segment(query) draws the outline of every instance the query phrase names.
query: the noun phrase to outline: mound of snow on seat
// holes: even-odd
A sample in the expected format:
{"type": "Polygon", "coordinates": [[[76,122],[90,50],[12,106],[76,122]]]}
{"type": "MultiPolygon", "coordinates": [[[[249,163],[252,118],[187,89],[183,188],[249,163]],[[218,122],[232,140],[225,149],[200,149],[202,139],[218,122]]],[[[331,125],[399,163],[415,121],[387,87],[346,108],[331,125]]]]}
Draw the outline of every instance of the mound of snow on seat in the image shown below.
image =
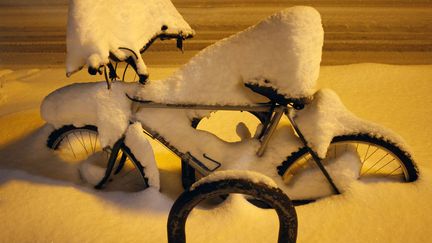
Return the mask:
{"type": "Polygon", "coordinates": [[[185,65],[170,77],[162,81],[152,81],[142,88],[137,95],[142,99],[165,103],[233,104],[249,104],[263,101],[263,97],[244,87],[244,83],[255,83],[277,89],[279,93],[287,97],[298,98],[312,95],[315,91],[315,86],[319,73],[323,41],[323,32],[320,15],[316,10],[310,7],[292,7],[279,12],[265,19],[256,25],[212,45],[195,56],[185,65]]]}
{"type": "MultiPolygon", "coordinates": [[[[109,62],[109,54],[112,53],[121,60],[125,59],[129,53],[125,53],[117,48],[121,47],[125,47],[130,49],[137,53],[155,36],[162,33],[171,34],[193,35],[194,33],[192,29],[169,0],[102,0],[91,1],[87,0],[70,0],[69,5],[67,39],[67,57],[66,62],[67,76],[79,70],[86,64],[91,67],[96,68],[109,62]],[[164,31],[160,30],[164,25],[169,28],[164,31]]],[[[142,56],[138,56],[137,65],[139,74],[147,74],[147,69],[141,57],[142,56]]]]}

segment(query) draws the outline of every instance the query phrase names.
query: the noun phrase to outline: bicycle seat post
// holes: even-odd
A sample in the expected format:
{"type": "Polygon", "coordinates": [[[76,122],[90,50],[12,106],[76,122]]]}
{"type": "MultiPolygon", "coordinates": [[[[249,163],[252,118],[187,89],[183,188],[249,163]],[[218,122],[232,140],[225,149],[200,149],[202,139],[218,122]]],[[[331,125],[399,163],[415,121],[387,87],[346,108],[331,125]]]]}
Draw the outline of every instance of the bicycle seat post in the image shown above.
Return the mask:
{"type": "Polygon", "coordinates": [[[285,111],[285,107],[281,106],[277,106],[274,110],[274,113],[269,124],[268,128],[265,130],[261,140],[261,145],[259,149],[256,153],[258,157],[261,157],[264,153],[273,134],[276,128],[279,123],[281,118],[285,111]]]}

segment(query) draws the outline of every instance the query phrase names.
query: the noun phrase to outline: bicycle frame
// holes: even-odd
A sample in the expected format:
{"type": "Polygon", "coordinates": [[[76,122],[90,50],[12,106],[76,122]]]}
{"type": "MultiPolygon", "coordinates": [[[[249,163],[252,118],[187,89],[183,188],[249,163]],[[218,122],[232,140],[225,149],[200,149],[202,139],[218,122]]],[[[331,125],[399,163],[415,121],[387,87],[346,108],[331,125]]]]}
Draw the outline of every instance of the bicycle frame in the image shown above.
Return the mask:
{"type": "MultiPolygon", "coordinates": [[[[223,110],[238,111],[261,112],[268,112],[273,115],[267,124],[264,124],[264,127],[259,137],[261,141],[261,146],[257,154],[258,156],[262,156],[274,131],[278,124],[281,118],[283,113],[287,112],[288,107],[280,105],[275,105],[270,103],[251,105],[236,106],[224,105],[211,105],[189,104],[167,104],[150,102],[129,97],[134,103],[139,105],[132,108],[133,112],[137,112],[138,109],[145,108],[172,109],[210,110],[223,110]]],[[[202,173],[204,176],[214,171],[220,167],[220,163],[214,160],[209,160],[218,165],[214,168],[209,168],[188,153],[183,153],[171,145],[161,136],[150,128],[142,124],[143,128],[148,135],[154,139],[160,142],[178,156],[183,159],[194,162],[192,166],[202,173]]]]}
{"type": "MultiPolygon", "coordinates": [[[[289,106],[280,105],[276,103],[268,103],[248,105],[212,105],[190,104],[171,104],[157,103],[130,97],[126,94],[127,97],[134,102],[132,108],[134,113],[143,108],[174,109],[208,110],[217,111],[222,110],[237,111],[260,112],[267,112],[269,115],[258,138],[261,143],[261,145],[256,154],[259,158],[264,154],[270,140],[281,119],[283,114],[286,114],[292,126],[298,135],[304,146],[307,147],[317,165],[324,175],[335,192],[338,194],[340,193],[328,172],[322,164],[320,159],[316,153],[309,147],[307,142],[294,120],[295,109],[288,105],[289,106]]],[[[212,159],[205,154],[202,156],[217,166],[210,168],[203,163],[188,152],[185,153],[180,151],[173,146],[154,130],[144,124],[142,124],[145,133],[162,144],[169,149],[179,157],[184,160],[201,174],[205,176],[218,169],[222,165],[217,161],[212,159]]]]}

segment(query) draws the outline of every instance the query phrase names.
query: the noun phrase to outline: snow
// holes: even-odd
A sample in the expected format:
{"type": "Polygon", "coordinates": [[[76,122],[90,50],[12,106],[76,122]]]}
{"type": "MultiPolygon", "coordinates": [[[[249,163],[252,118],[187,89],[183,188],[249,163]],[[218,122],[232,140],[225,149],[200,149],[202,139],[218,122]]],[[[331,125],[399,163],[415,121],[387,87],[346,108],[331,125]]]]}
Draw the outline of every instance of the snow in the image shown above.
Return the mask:
{"type": "MultiPolygon", "coordinates": [[[[0,217],[8,219],[0,223],[2,239],[6,242],[45,241],[83,241],[102,242],[123,241],[166,242],[166,220],[170,206],[181,191],[179,175],[179,162],[160,146],[154,147],[161,178],[161,191],[152,188],[136,193],[97,191],[82,183],[76,166],[60,160],[45,145],[46,138],[53,128],[44,124],[39,115],[39,103],[46,94],[70,81],[63,77],[61,69],[31,71],[21,70],[2,76],[4,100],[0,105],[0,158],[0,217]]],[[[335,89],[346,106],[357,115],[384,125],[401,134],[411,146],[422,175],[417,182],[408,184],[354,181],[345,187],[342,195],[330,197],[311,204],[296,208],[299,221],[298,242],[427,242],[431,236],[428,227],[432,222],[432,209],[429,205],[432,199],[432,176],[430,160],[430,115],[432,66],[397,66],[374,64],[360,64],[344,66],[322,67],[318,85],[335,89]]],[[[187,225],[187,235],[191,242],[276,242],[278,223],[276,214],[272,211],[256,209],[239,197],[233,197],[211,211],[204,206],[193,211],[187,225]]],[[[299,145],[286,142],[284,152],[270,146],[265,156],[281,157],[299,145]]],[[[278,143],[288,140],[292,132],[284,123],[271,142],[278,143]]],[[[264,165],[258,161],[251,161],[247,166],[240,163],[249,160],[238,155],[240,167],[257,168],[261,166],[275,169],[274,164],[264,165]]],[[[173,69],[154,69],[151,73],[155,76],[167,76],[173,69]]],[[[88,76],[84,73],[71,78],[76,81],[87,80],[88,76]]],[[[227,119],[235,118],[231,114],[227,119]]],[[[356,162],[347,157],[350,162],[356,162]]]]}
{"type": "MultiPolygon", "coordinates": [[[[221,170],[239,169],[257,171],[275,179],[277,184],[294,199],[317,198],[332,194],[332,190],[321,175],[318,169],[308,171],[295,179],[295,183],[287,184],[277,174],[275,168],[302,145],[289,126],[283,125],[276,130],[275,137],[270,141],[266,155],[262,157],[256,157],[255,153],[260,145],[258,141],[250,138],[250,132],[239,122],[236,130],[241,138],[240,142],[226,142],[209,132],[195,129],[191,127],[191,119],[189,110],[173,109],[156,109],[142,108],[133,114],[128,113],[131,103],[123,93],[134,89],[140,84],[131,84],[115,83],[113,90],[107,90],[102,83],[95,83],[90,94],[76,92],[84,85],[78,84],[53,92],[45,101],[42,106],[44,118],[54,116],[54,121],[61,120],[65,126],[70,123],[67,119],[61,117],[64,113],[68,117],[80,117],[81,121],[86,120],[85,114],[95,115],[96,125],[101,127],[100,135],[102,142],[109,139],[112,143],[116,141],[123,135],[129,120],[139,121],[148,131],[155,132],[160,135],[170,144],[183,153],[188,153],[204,163],[207,168],[214,168],[215,164],[212,160],[222,163],[221,170]],[[74,93],[80,102],[85,101],[87,97],[79,98],[83,95],[93,96],[93,102],[86,102],[84,106],[73,113],[68,109],[62,108],[50,108],[59,103],[55,99],[64,100],[71,97],[70,93],[74,93]],[[96,108],[95,113],[91,113],[93,104],[96,108]],[[80,112],[89,107],[91,112],[80,112]],[[115,121],[124,126],[118,126],[115,121]],[[303,189],[306,184],[308,190],[303,189]],[[119,121],[113,118],[121,118],[119,121]]],[[[339,135],[346,134],[371,133],[377,136],[384,136],[389,140],[394,142],[403,148],[407,147],[402,139],[394,133],[383,127],[360,119],[344,108],[336,94],[329,90],[321,90],[315,96],[314,103],[298,114],[298,124],[320,156],[323,157],[332,138],[339,135]]],[[[353,181],[357,179],[360,163],[354,155],[345,159],[346,155],[329,165],[328,171],[335,177],[336,184],[344,191],[353,181]]],[[[150,161],[150,166],[154,165],[153,159],[145,157],[151,154],[145,139],[138,139],[144,146],[142,151],[138,141],[131,147],[132,151],[140,154],[142,162],[150,161]]],[[[158,176],[157,169],[152,167],[148,172],[149,177],[154,178],[152,185],[158,186],[158,176]]],[[[136,137],[140,132],[139,128],[132,136],[136,137]]]]}
{"type": "Polygon", "coordinates": [[[111,146],[124,135],[129,123],[131,101],[126,98],[125,93],[131,90],[136,85],[119,82],[113,83],[112,89],[108,90],[103,82],[96,83],[92,83],[81,83],[69,85],[56,90],[47,96],[42,103],[41,108],[41,117],[56,128],[60,128],[64,125],[69,124],[79,127],[86,125],[94,125],[98,127],[102,147],[111,146]]]}
{"type": "Polygon", "coordinates": [[[154,157],[154,153],[152,148],[148,140],[142,131],[142,128],[140,123],[137,122],[129,126],[125,135],[125,142],[126,146],[130,148],[133,153],[138,161],[143,165],[146,178],[148,178],[148,182],[149,186],[154,187],[157,189],[160,189],[159,171],[154,157]]]}
{"type": "Polygon", "coordinates": [[[190,190],[193,190],[199,186],[205,184],[218,181],[230,179],[242,179],[250,181],[254,183],[261,183],[273,188],[277,188],[277,184],[270,178],[264,175],[257,172],[252,171],[240,170],[226,170],[224,171],[217,171],[203,178],[196,182],[191,186],[190,190]]]}
{"type": "MultiPolygon", "coordinates": [[[[147,0],[143,1],[127,0],[122,1],[116,0],[99,1],[79,0],[70,0],[69,4],[67,38],[67,48],[66,71],[68,76],[79,70],[86,64],[90,67],[96,68],[109,62],[109,56],[110,52],[119,59],[123,60],[132,55],[129,51],[122,51],[120,47],[128,48],[137,53],[154,37],[163,33],[181,35],[185,37],[195,33],[173,5],[170,0],[147,0]],[[160,30],[164,25],[169,28],[165,31],[160,30]]],[[[148,74],[147,68],[140,55],[136,61],[139,74],[148,74]]]]}
{"type": "MultiPolygon", "coordinates": [[[[77,126],[88,124],[95,125],[99,128],[102,147],[114,144],[125,132],[130,116],[130,101],[124,96],[125,92],[143,99],[164,103],[225,104],[253,104],[267,99],[243,87],[243,82],[262,84],[262,79],[269,80],[264,85],[273,87],[288,97],[302,97],[312,95],[319,70],[323,37],[320,15],[316,10],[310,7],[292,7],[279,12],[251,27],[206,49],[193,58],[176,73],[164,80],[151,82],[145,86],[115,83],[112,91],[103,89],[103,84],[77,84],[57,90],[48,96],[42,104],[41,111],[43,119],[57,127],[71,123],[77,126]]],[[[190,118],[208,116],[209,112],[186,111],[188,119],[181,115],[182,111],[174,112],[170,111],[144,110],[136,118],[145,124],[152,120],[154,124],[149,126],[165,137],[177,147],[186,147],[174,141],[180,137],[192,137],[186,133],[180,134],[183,130],[196,131],[190,128],[190,118]],[[165,124],[157,121],[155,117],[166,120],[161,116],[170,117],[168,124],[183,118],[183,127],[176,123],[177,129],[167,129],[175,134],[164,134],[164,129],[157,128],[165,124]]],[[[87,23],[86,17],[99,15],[86,13],[82,2],[76,2],[77,9],[71,11],[76,20],[76,24],[87,23]]],[[[196,139],[196,144],[200,144],[206,139],[203,135],[196,139]]],[[[89,46],[98,44],[91,43],[92,37],[84,35],[90,42],[89,46]]],[[[218,142],[211,142],[208,147],[218,142]]]]}
{"type": "Polygon", "coordinates": [[[189,60],[187,64],[182,67],[170,77],[162,81],[151,81],[136,94],[141,99],[164,103],[175,103],[224,104],[248,104],[266,101],[266,99],[244,87],[244,83],[256,83],[277,89],[280,94],[293,98],[298,98],[312,95],[315,91],[315,86],[319,73],[323,40],[323,31],[319,13],[311,7],[292,7],[281,11],[263,20],[256,25],[214,44],[208,47],[189,60]],[[263,79],[270,82],[265,84],[263,79]],[[192,91],[195,95],[190,95],[192,91]]]}
{"type": "Polygon", "coordinates": [[[85,182],[90,184],[91,185],[97,185],[101,180],[105,174],[106,168],[104,165],[106,164],[101,162],[105,161],[107,161],[108,157],[103,151],[99,151],[90,156],[82,162],[79,166],[79,170],[80,176],[83,180],[85,182]]]}
{"type": "Polygon", "coordinates": [[[334,137],[342,135],[369,134],[374,137],[381,138],[396,145],[409,155],[412,155],[411,150],[401,136],[390,130],[378,124],[359,118],[346,108],[336,93],[329,89],[324,89],[318,91],[314,96],[312,103],[307,105],[305,109],[297,112],[295,120],[309,144],[317,153],[320,158],[325,158],[328,146],[334,137]]]}
{"type": "MultiPolygon", "coordinates": [[[[215,168],[214,160],[221,164],[220,170],[245,170],[258,171],[275,180],[278,186],[294,199],[314,199],[332,194],[332,189],[321,175],[318,169],[310,170],[294,178],[293,183],[286,184],[276,172],[275,168],[290,155],[299,149],[302,145],[299,139],[293,132],[290,126],[284,125],[278,128],[268,146],[268,151],[264,157],[254,156],[260,145],[259,140],[250,138],[251,132],[241,123],[237,124],[236,131],[242,141],[237,142],[225,142],[210,132],[194,129],[191,125],[192,118],[197,117],[209,116],[209,111],[193,111],[178,109],[164,109],[148,108],[137,106],[137,111],[131,112],[131,101],[126,97],[125,92],[131,94],[154,88],[154,86],[145,86],[135,83],[114,82],[112,90],[106,90],[103,82],[97,83],[76,84],[54,91],[42,103],[42,117],[48,122],[58,127],[62,125],[76,124],[75,116],[81,125],[95,125],[100,127],[100,137],[102,146],[111,145],[123,136],[130,121],[135,121],[142,124],[146,131],[160,135],[167,142],[183,154],[189,153],[210,169],[215,168]],[[82,88],[90,91],[81,93],[82,88]],[[67,108],[72,105],[76,110],[67,108]],[[308,190],[303,189],[306,184],[308,190]],[[70,103],[66,101],[73,99],[70,103]]],[[[311,146],[315,149],[320,157],[324,158],[331,140],[335,136],[368,133],[378,137],[382,137],[400,146],[406,153],[410,152],[404,140],[398,135],[383,127],[359,118],[345,108],[336,94],[330,90],[323,89],[314,94],[313,102],[297,114],[297,122],[311,146]]],[[[356,156],[348,157],[344,156],[331,164],[328,169],[329,173],[335,177],[335,182],[343,192],[358,176],[360,162],[356,156]]],[[[159,174],[155,166],[148,170],[153,185],[159,188],[159,174]]],[[[131,152],[142,153],[139,145],[135,145],[131,152]]],[[[143,164],[147,163],[146,153],[147,149],[143,149],[143,164]]],[[[144,148],[148,147],[145,137],[142,141],[144,148]]],[[[200,170],[201,175],[207,175],[208,171],[200,170]]],[[[190,89],[193,94],[197,93],[197,89],[190,89]]],[[[153,159],[149,158],[150,165],[154,165],[153,159]]],[[[190,99],[194,99],[196,95],[189,95],[190,99]]],[[[140,129],[131,136],[136,137],[140,129]]],[[[160,97],[164,97],[164,93],[160,93],[160,97]]],[[[181,80],[176,81],[181,84],[181,80]]],[[[195,87],[201,87],[207,84],[195,87]]]]}
{"type": "MultiPolygon", "coordinates": [[[[319,13],[311,7],[293,7],[274,14],[261,22],[236,35],[221,41],[205,50],[192,59],[176,73],[164,80],[152,82],[146,85],[114,83],[112,90],[105,90],[102,83],[75,84],[55,91],[46,97],[41,107],[41,114],[44,119],[55,127],[72,124],[76,126],[95,125],[99,128],[101,147],[113,145],[125,132],[130,120],[136,120],[161,135],[172,145],[183,153],[190,153],[209,168],[214,168],[213,160],[221,162],[224,169],[244,169],[259,159],[253,156],[259,145],[258,141],[250,139],[250,133],[239,124],[237,130],[244,142],[235,144],[223,142],[211,133],[196,130],[191,127],[191,118],[208,116],[209,112],[175,110],[141,109],[131,116],[131,101],[126,98],[125,93],[131,94],[145,100],[149,99],[163,103],[233,104],[254,103],[260,102],[264,98],[244,88],[242,82],[262,84],[262,78],[271,82],[264,83],[277,89],[280,93],[290,97],[301,97],[311,95],[319,72],[323,35],[319,13]],[[230,70],[221,74],[216,66],[230,70]],[[283,61],[287,61],[286,65],[279,65],[283,61]]],[[[283,161],[290,153],[280,143],[273,146],[285,151],[280,158],[265,156],[260,163],[267,164],[273,161],[283,161]]],[[[274,177],[274,170],[270,167],[269,174],[274,177]]]]}
{"type": "MultiPolygon", "coordinates": [[[[206,156],[223,164],[219,170],[247,170],[260,172],[274,180],[280,188],[290,195],[291,199],[296,199],[315,198],[332,194],[332,190],[320,174],[319,170],[310,170],[301,177],[295,178],[296,183],[286,185],[275,169],[289,155],[301,147],[301,143],[288,124],[283,124],[276,130],[274,135],[270,141],[266,152],[263,157],[257,157],[256,152],[260,145],[259,140],[248,138],[235,142],[229,142],[222,140],[213,134],[207,131],[192,128],[190,120],[187,114],[188,110],[168,109],[154,109],[142,108],[135,115],[135,119],[144,125],[143,127],[149,128],[160,135],[169,143],[180,151],[184,153],[188,152],[203,163],[207,168],[214,168],[215,164],[211,161],[205,158],[206,156]],[[308,189],[304,190],[306,184],[308,189]]],[[[337,185],[344,189],[358,177],[359,160],[349,160],[348,163],[342,157],[339,161],[335,161],[329,168],[329,173],[335,176],[337,185]],[[341,168],[347,169],[349,171],[341,170],[341,168]]]]}

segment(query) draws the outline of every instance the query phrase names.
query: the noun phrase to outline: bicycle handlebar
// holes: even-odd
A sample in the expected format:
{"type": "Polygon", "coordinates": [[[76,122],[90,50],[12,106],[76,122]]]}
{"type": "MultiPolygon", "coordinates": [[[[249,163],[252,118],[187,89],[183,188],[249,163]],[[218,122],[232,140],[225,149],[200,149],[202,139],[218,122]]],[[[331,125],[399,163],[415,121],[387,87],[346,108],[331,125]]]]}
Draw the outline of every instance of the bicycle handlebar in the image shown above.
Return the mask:
{"type": "MultiPolygon", "coordinates": [[[[119,59],[117,56],[110,52],[109,57],[110,62],[105,65],[102,65],[96,68],[89,66],[88,69],[88,74],[93,75],[105,73],[105,78],[109,89],[110,87],[110,81],[114,80],[118,77],[116,71],[116,69],[111,62],[111,60],[115,62],[125,62],[132,67],[139,77],[139,82],[144,85],[148,78],[148,74],[139,74],[138,72],[136,60],[138,60],[138,54],[131,49],[124,47],[117,48],[121,50],[127,50],[133,54],[129,56],[123,60],[119,59]],[[106,73],[106,66],[109,70],[109,74],[106,73]]],[[[160,33],[151,38],[149,42],[140,50],[140,54],[144,53],[157,39],[164,40],[172,39],[176,39],[176,47],[183,52],[183,40],[185,40],[193,37],[193,34],[183,34],[183,32],[176,34],[172,34],[164,32],[169,28],[165,24],[161,28],[162,33],[160,33]]]]}

